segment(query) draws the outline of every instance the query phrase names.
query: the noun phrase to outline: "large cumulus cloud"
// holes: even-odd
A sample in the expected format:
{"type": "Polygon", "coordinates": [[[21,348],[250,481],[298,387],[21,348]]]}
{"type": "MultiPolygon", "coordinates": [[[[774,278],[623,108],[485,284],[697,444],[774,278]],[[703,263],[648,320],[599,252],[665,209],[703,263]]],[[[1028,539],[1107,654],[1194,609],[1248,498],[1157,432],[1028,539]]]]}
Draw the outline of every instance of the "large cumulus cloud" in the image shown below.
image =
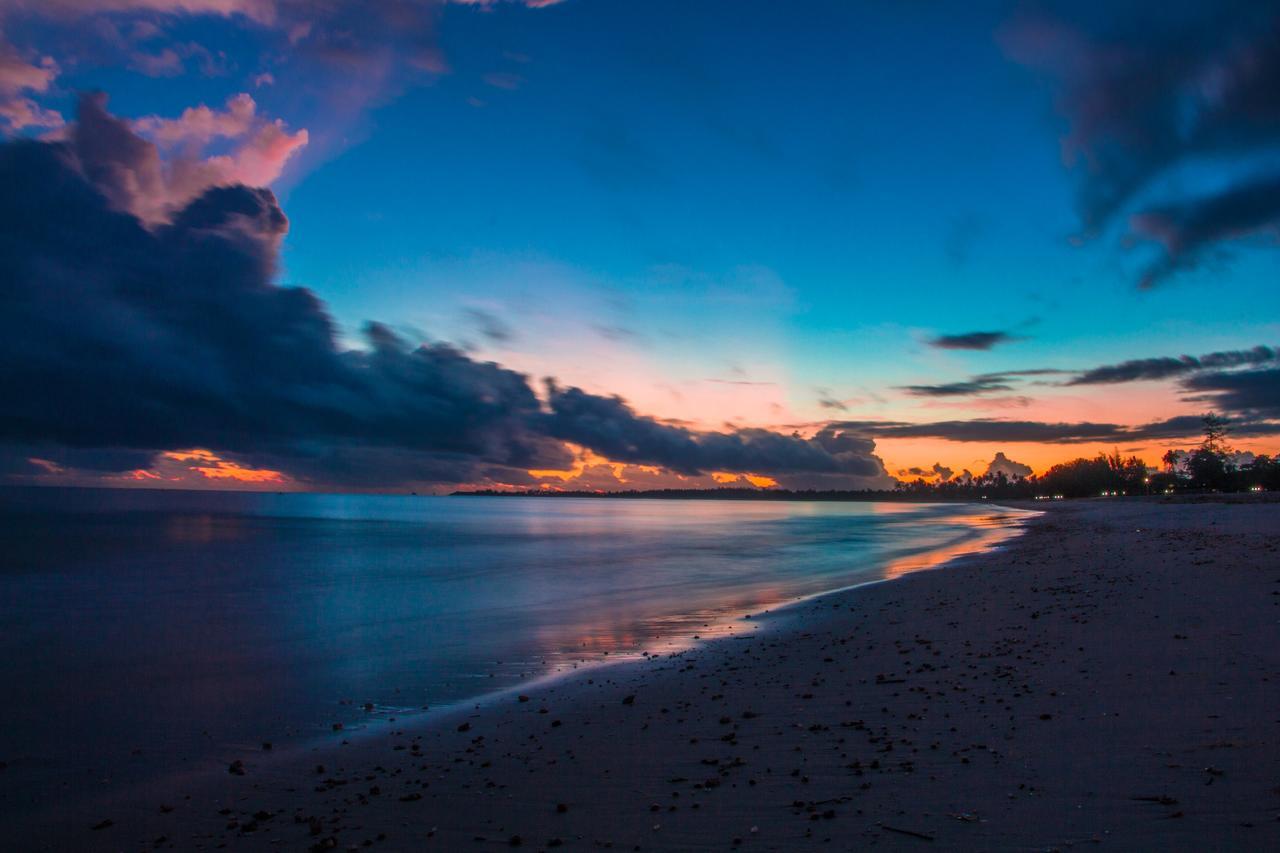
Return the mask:
{"type": "Polygon", "coordinates": [[[191,447],[209,448],[316,483],[384,486],[402,483],[525,482],[527,469],[563,468],[573,460],[567,441],[621,462],[660,466],[688,475],[724,470],[776,475],[830,475],[846,486],[884,473],[870,440],[826,430],[811,439],[761,430],[693,431],[635,413],[624,401],[550,383],[545,404],[525,376],[492,363],[479,362],[445,342],[413,346],[382,324],[369,324],[361,349],[343,349],[324,305],[309,290],[275,284],[278,249],[289,224],[270,190],[234,185],[209,187],[166,219],[148,222],[138,216],[138,164],[153,163],[155,148],[91,98],[84,102],[85,119],[59,142],[14,141],[0,146],[0,390],[0,438],[9,456],[39,448],[40,458],[80,468],[96,467],[89,457],[137,466],[139,453],[191,447]]]}

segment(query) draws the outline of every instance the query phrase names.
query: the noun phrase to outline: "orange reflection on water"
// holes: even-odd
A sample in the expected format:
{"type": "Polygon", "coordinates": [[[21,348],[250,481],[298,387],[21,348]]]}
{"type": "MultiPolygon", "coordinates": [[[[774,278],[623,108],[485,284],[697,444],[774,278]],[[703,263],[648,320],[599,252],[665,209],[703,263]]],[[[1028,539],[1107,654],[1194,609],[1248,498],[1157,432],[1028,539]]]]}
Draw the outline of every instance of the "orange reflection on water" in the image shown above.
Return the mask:
{"type": "MultiPolygon", "coordinates": [[[[760,617],[794,604],[843,589],[902,577],[909,574],[937,568],[953,560],[982,552],[1015,535],[1020,521],[1037,513],[993,508],[991,512],[949,519],[954,524],[964,526],[952,534],[951,541],[939,541],[923,546],[921,552],[894,558],[857,577],[851,585],[833,587],[817,593],[796,595],[796,590],[780,584],[733,591],[713,605],[635,620],[626,606],[584,612],[582,620],[572,624],[547,624],[538,631],[541,648],[547,649],[543,662],[555,670],[650,655],[664,655],[685,651],[708,639],[749,633],[761,627],[760,617]]],[[[907,504],[875,504],[871,508],[876,514],[893,515],[916,513],[920,507],[907,504]]]]}
{"type": "Polygon", "coordinates": [[[910,555],[893,560],[885,565],[882,576],[886,580],[891,580],[916,572],[935,568],[955,559],[983,551],[1012,536],[1016,529],[1016,520],[1024,516],[1009,514],[995,514],[968,519],[977,533],[975,538],[942,546],[920,554],[910,555]]]}

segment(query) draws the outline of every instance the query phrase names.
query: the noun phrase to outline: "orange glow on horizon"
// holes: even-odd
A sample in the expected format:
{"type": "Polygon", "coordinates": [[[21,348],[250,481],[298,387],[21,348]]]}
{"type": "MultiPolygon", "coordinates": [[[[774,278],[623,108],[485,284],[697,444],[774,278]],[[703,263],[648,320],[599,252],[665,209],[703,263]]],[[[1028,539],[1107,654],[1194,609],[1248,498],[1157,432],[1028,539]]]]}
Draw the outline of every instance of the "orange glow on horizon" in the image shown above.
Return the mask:
{"type": "MultiPolygon", "coordinates": [[[[582,490],[599,492],[630,489],[683,488],[705,488],[749,484],[757,488],[769,488],[779,485],[774,478],[747,472],[714,471],[704,475],[683,475],[658,466],[619,462],[611,460],[586,448],[568,444],[575,456],[571,467],[564,469],[529,469],[527,473],[533,478],[543,481],[536,484],[539,490],[582,490]]],[[[503,484],[489,483],[489,488],[516,488],[503,484]]]]}
{"type": "MultiPolygon", "coordinates": [[[[205,464],[191,464],[188,468],[208,480],[226,480],[249,484],[283,484],[288,480],[282,472],[270,469],[249,467],[223,458],[208,449],[194,448],[189,450],[165,452],[163,458],[174,461],[189,463],[193,462],[205,464]]],[[[134,479],[161,478],[149,472],[133,472],[134,479]]]]}
{"type": "Polygon", "coordinates": [[[226,461],[217,466],[198,466],[193,469],[205,477],[211,479],[227,479],[249,483],[284,483],[284,475],[280,472],[268,469],[259,469],[245,468],[226,461]]]}
{"type": "Polygon", "coordinates": [[[575,452],[575,459],[572,467],[568,469],[532,469],[528,471],[529,475],[538,479],[557,479],[564,483],[580,478],[589,467],[600,466],[606,466],[612,469],[615,477],[624,483],[623,472],[627,466],[625,463],[616,463],[585,448],[570,445],[575,452]]]}
{"type": "Polygon", "coordinates": [[[711,472],[711,477],[717,484],[724,485],[736,484],[743,480],[758,488],[770,488],[778,485],[777,481],[771,477],[749,473],[738,473],[723,471],[711,472]]]}

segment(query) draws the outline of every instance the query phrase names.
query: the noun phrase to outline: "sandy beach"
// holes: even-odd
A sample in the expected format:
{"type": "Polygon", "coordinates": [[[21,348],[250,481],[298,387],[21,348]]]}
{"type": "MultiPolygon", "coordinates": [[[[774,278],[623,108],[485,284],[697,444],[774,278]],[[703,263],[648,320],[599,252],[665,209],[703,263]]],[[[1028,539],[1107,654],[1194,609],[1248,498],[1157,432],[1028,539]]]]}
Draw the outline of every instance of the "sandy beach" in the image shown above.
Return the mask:
{"type": "Polygon", "coordinates": [[[536,850],[1060,849],[1093,844],[1123,850],[1262,850],[1280,845],[1280,504],[1117,500],[1055,503],[1005,548],[889,582],[816,598],[763,620],[760,630],[677,653],[592,670],[410,724],[383,720],[300,757],[246,749],[229,771],[154,795],[154,803],[119,802],[91,815],[68,815],[61,831],[23,841],[23,849],[454,850],[516,846],[536,850]]]}

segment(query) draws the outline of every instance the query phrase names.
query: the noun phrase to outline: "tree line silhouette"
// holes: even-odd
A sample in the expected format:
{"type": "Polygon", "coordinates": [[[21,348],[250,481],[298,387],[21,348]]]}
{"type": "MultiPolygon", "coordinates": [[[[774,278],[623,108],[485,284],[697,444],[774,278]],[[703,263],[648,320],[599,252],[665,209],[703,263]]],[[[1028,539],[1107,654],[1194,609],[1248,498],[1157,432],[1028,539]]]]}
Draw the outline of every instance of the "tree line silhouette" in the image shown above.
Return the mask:
{"type": "Polygon", "coordinates": [[[988,498],[1086,497],[1112,495],[1167,494],[1185,492],[1230,492],[1280,489],[1280,459],[1265,455],[1237,455],[1227,444],[1227,421],[1216,415],[1207,413],[1204,417],[1204,437],[1199,446],[1189,451],[1170,450],[1163,456],[1164,469],[1152,470],[1137,456],[1122,457],[1118,451],[1056,464],[1041,476],[1009,477],[1001,471],[962,481],[927,482],[922,479],[899,484],[898,491],[961,499],[988,498]]]}

